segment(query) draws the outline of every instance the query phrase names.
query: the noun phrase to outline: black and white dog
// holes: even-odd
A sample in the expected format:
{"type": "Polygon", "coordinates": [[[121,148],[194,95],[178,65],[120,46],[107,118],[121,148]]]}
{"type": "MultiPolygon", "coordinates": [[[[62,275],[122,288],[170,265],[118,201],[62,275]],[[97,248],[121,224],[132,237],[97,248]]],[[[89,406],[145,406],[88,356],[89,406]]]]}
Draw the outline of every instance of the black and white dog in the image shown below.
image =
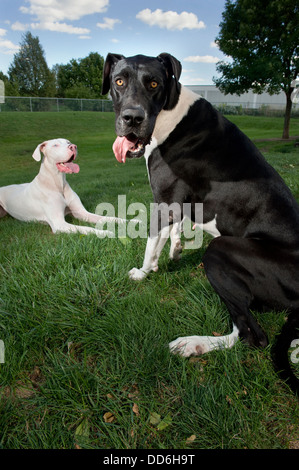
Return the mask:
{"type": "MultiPolygon", "coordinates": [[[[157,58],[140,55],[127,58],[117,54],[108,54],[104,66],[103,95],[110,89],[116,115],[116,132],[118,136],[113,147],[116,158],[122,163],[128,158],[145,156],[155,203],[178,203],[182,207],[184,203],[203,203],[203,221],[200,227],[214,236],[203,258],[206,274],[211,284],[227,306],[233,322],[232,334],[220,337],[200,336],[181,337],[169,344],[171,350],[184,356],[197,355],[216,349],[232,346],[239,337],[252,346],[266,346],[269,341],[249,310],[264,308],[289,311],[288,319],[276,343],[274,355],[276,365],[293,390],[299,391],[299,383],[289,364],[288,352],[291,342],[299,337],[299,206],[290,191],[276,171],[268,164],[254,144],[233,124],[225,118],[208,102],[179,83],[181,63],[170,54],[162,53],[157,58]]],[[[171,237],[171,257],[177,258],[181,249],[176,217],[162,218],[158,233],[148,238],[143,266],[139,269],[133,268],[129,274],[132,279],[140,280],[150,272],[158,270],[158,259],[167,238],[165,234],[171,237]]]]}

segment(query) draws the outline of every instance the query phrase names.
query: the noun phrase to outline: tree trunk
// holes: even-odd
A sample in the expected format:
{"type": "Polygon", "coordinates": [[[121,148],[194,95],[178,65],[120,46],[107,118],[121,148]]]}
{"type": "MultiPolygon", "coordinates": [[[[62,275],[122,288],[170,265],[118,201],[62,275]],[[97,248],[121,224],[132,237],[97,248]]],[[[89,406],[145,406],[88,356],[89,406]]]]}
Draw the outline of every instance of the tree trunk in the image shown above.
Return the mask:
{"type": "Polygon", "coordinates": [[[293,87],[286,92],[286,104],[284,121],[284,125],[282,138],[285,139],[289,139],[289,128],[291,115],[292,103],[291,96],[293,89],[293,87]]]}

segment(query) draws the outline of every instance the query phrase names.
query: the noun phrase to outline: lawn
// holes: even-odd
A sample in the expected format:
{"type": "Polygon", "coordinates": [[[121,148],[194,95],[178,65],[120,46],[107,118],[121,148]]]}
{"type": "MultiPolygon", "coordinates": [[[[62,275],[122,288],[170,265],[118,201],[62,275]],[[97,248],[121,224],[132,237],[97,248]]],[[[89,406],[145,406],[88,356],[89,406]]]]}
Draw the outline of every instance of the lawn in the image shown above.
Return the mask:
{"type": "MultiPolygon", "coordinates": [[[[201,264],[202,255],[210,239],[206,234],[201,250],[184,250],[181,262],[168,261],[167,249],[162,253],[159,270],[140,283],[131,282],[126,274],[133,266],[141,267],[146,239],[100,239],[93,235],[65,234],[53,235],[49,226],[36,223],[23,223],[7,216],[0,220],[0,338],[5,346],[5,361],[0,367],[0,446],[5,449],[184,449],[189,452],[198,449],[285,449],[299,446],[299,402],[274,373],[269,347],[264,350],[253,350],[238,342],[232,349],[210,353],[198,358],[184,359],[170,354],[167,345],[178,336],[194,334],[227,334],[232,330],[228,313],[208,282],[201,264]]],[[[115,137],[113,113],[64,113],[0,113],[0,186],[29,181],[38,173],[39,165],[31,156],[37,144],[51,138],[64,137],[78,145],[80,174],[68,176],[68,180],[88,210],[93,211],[100,202],[109,202],[117,208],[118,195],[126,195],[127,203],[140,202],[148,207],[152,199],[144,160],[118,164],[111,149],[115,137]]],[[[279,171],[299,201],[299,148],[290,142],[259,140],[258,144],[268,161],[279,171]]],[[[282,118],[231,116],[232,120],[252,139],[280,138],[282,130],[282,118]]],[[[272,344],[284,320],[284,313],[254,314],[267,333],[272,344]]],[[[299,119],[291,121],[291,134],[299,136],[299,119]]]]}

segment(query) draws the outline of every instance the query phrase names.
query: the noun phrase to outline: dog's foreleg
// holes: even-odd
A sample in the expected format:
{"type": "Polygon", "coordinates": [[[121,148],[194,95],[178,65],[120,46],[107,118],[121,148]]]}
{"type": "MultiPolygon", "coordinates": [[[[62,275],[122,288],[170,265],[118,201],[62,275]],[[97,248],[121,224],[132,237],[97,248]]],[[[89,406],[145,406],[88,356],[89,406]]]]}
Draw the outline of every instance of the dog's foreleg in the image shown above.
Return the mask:
{"type": "Polygon", "coordinates": [[[169,255],[170,259],[177,261],[181,258],[182,247],[181,242],[181,223],[174,223],[170,230],[170,237],[171,243],[169,255]]]}
{"type": "Polygon", "coordinates": [[[94,224],[101,223],[105,224],[110,222],[119,224],[127,222],[125,221],[127,220],[116,217],[112,217],[104,216],[93,213],[86,210],[81,201],[78,195],[75,193],[68,187],[66,192],[67,200],[67,208],[66,213],[70,213],[74,217],[84,222],[92,223],[94,224]]]}
{"type": "Polygon", "coordinates": [[[183,357],[198,356],[211,351],[220,349],[231,348],[235,344],[239,337],[239,332],[238,328],[234,324],[232,333],[227,335],[221,336],[194,336],[180,337],[170,343],[169,344],[170,351],[175,354],[179,354],[183,357]]]}
{"type": "Polygon", "coordinates": [[[152,237],[148,237],[147,242],[143,264],[143,265],[140,269],[134,268],[129,271],[129,277],[133,280],[140,280],[144,279],[149,272],[158,270],[158,261],[162,250],[169,236],[172,226],[166,226],[159,232],[157,236],[152,237]]]}
{"type": "Polygon", "coordinates": [[[108,237],[112,237],[114,236],[113,232],[106,230],[100,230],[92,227],[82,226],[70,224],[65,221],[58,223],[52,223],[54,222],[49,223],[52,229],[53,233],[80,233],[85,235],[94,234],[98,236],[100,238],[108,237]]]}

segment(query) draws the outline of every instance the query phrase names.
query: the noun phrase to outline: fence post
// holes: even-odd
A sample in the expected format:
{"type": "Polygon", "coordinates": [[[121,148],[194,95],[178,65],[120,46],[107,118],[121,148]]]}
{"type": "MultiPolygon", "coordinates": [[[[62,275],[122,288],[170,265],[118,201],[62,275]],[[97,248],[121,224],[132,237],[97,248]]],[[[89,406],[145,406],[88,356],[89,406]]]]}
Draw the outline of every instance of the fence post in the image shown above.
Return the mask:
{"type": "Polygon", "coordinates": [[[32,99],[30,96],[30,110],[32,113],[32,99]]]}

